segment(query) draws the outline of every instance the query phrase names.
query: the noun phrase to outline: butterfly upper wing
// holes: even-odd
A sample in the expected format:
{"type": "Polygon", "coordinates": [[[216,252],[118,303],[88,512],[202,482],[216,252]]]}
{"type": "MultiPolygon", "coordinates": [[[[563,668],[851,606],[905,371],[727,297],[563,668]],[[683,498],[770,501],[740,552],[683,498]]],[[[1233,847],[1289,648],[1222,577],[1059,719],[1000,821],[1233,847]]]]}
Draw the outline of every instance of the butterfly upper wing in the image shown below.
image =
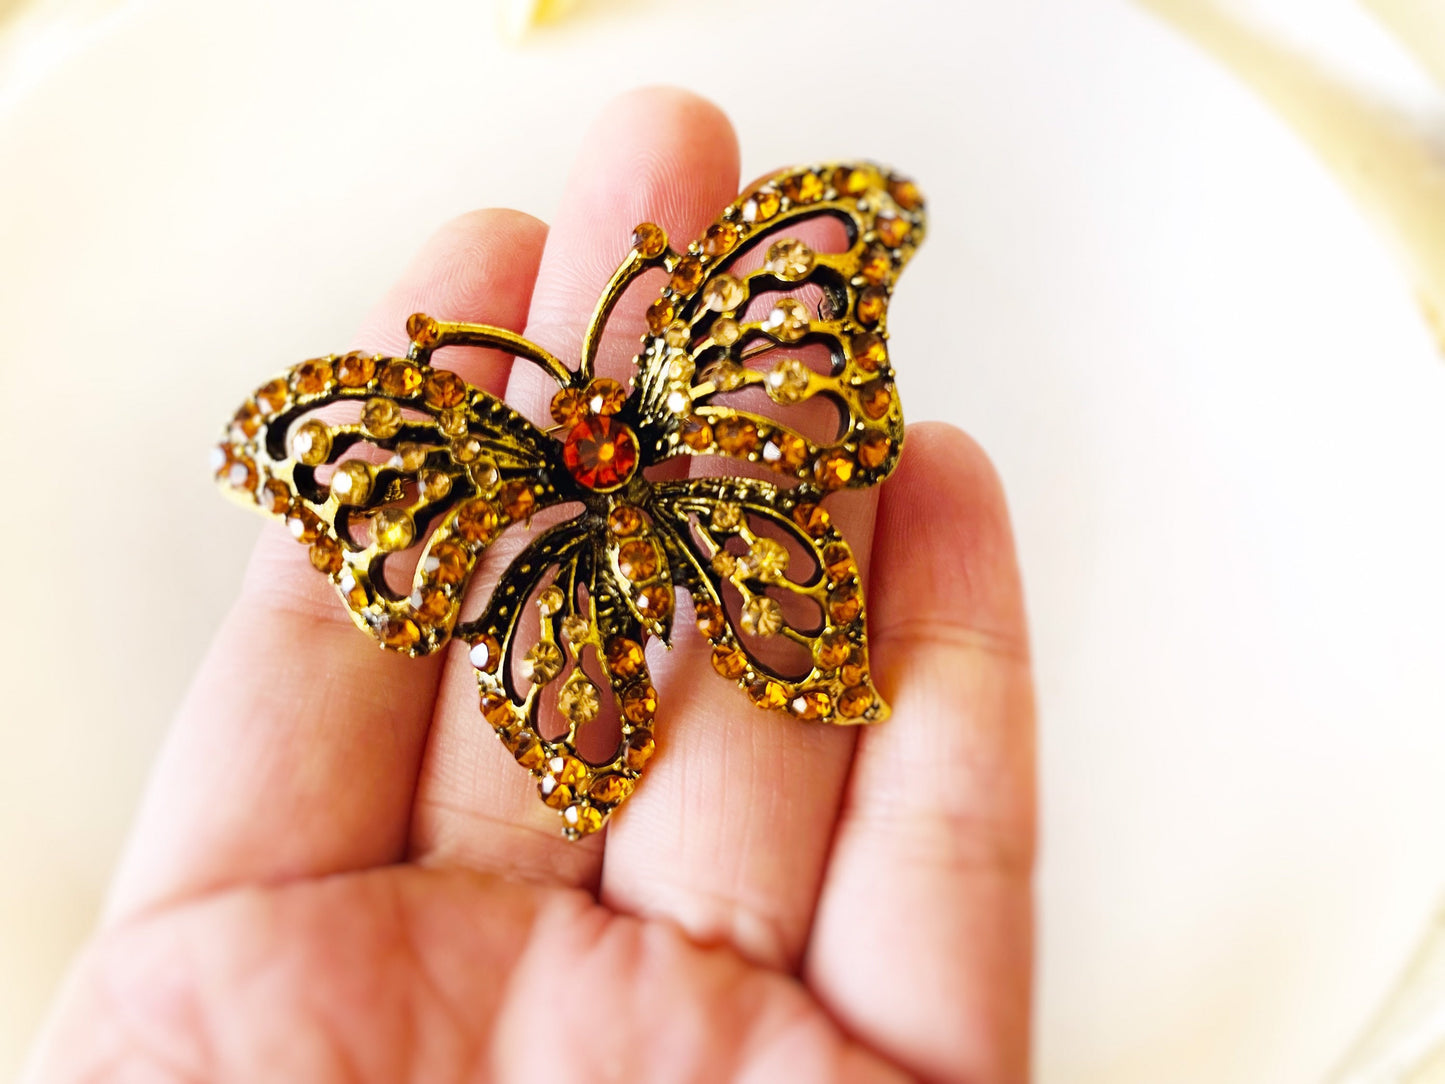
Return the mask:
{"type": "Polygon", "coordinates": [[[238,409],[217,450],[216,475],[223,488],[236,499],[286,522],[295,538],[309,547],[312,565],[330,578],[357,625],[389,648],[413,655],[430,653],[447,641],[456,622],[461,595],[479,555],[506,526],[560,499],[552,483],[556,444],[503,402],[423,360],[354,353],[305,361],[263,385],[238,409]],[[423,543],[408,592],[393,590],[383,574],[390,555],[411,549],[423,543]]]}
{"type": "Polygon", "coordinates": [[[830,489],[874,485],[894,469],[902,442],[903,422],[888,355],[887,312],[893,284],[924,236],[923,200],[912,183],[868,162],[792,169],[770,176],[743,193],[687,252],[660,257],[671,273],[668,285],[650,309],[639,378],[643,407],[664,431],[663,454],[723,455],[761,463],[782,474],[830,489]],[[764,387],[777,405],[785,408],[824,395],[838,404],[843,421],[835,438],[814,441],[786,423],[718,401],[719,394],[757,385],[764,387]],[[790,228],[822,214],[841,220],[849,237],[846,251],[818,252],[788,237],[790,228]],[[785,356],[769,371],[745,364],[759,348],[803,346],[824,343],[832,358],[831,372],[818,373],[785,356]],[[809,285],[821,288],[823,312],[810,311],[788,293],[809,285]],[[768,259],[758,270],[732,275],[744,253],[765,245],[768,259]],[[757,298],[778,294],[775,307],[758,313],[757,298]]]}

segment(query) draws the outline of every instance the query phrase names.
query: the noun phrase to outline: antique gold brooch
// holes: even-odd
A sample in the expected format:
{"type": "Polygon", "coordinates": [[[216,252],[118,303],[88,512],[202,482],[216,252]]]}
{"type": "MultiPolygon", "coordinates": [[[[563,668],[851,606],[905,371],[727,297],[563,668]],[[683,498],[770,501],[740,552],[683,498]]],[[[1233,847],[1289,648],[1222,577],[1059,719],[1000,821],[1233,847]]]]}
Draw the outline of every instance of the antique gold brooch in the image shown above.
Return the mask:
{"type": "Polygon", "coordinates": [[[828,491],[876,485],[895,467],[905,432],[886,345],[887,306],[893,284],[924,235],[923,201],[915,185],[870,163],[790,168],[746,190],[686,251],[673,251],[662,228],[644,223],[595,307],[576,368],[505,328],[410,317],[406,358],[350,353],[305,361],[261,386],[231,419],[216,453],[215,476],[228,494],[285,522],[318,571],[331,579],[357,626],[390,650],[421,657],[456,637],[470,645],[483,715],[518,762],[538,780],[542,801],[559,811],[570,839],[597,831],[634,790],[652,754],[658,700],[643,650],[651,637],[669,644],[677,590],[686,592],[717,673],[738,685],[753,704],[808,720],[848,725],[882,720],[888,711],[870,679],[863,595],[853,554],[820,502],[828,491]],[[453,345],[488,346],[538,365],[558,384],[546,430],[431,360],[437,349],[453,345]],[[608,316],[630,282],[658,268],[667,281],[651,308],[629,388],[593,371],[608,316]],[[512,525],[529,530],[550,511],[570,513],[538,531],[505,569],[478,616],[462,620],[463,593],[481,555],[512,525]],[[756,463],[742,476],[651,478],[647,471],[683,455],[756,463]],[[580,756],[579,733],[604,716],[600,684],[611,689],[615,744],[604,758],[580,756]],[[818,400],[833,404],[824,432],[801,431],[758,411],[818,400]],[[842,238],[833,250],[783,234],[791,227],[803,233],[831,228],[842,238]],[[751,477],[769,471],[787,480],[783,486],[751,477]]]}

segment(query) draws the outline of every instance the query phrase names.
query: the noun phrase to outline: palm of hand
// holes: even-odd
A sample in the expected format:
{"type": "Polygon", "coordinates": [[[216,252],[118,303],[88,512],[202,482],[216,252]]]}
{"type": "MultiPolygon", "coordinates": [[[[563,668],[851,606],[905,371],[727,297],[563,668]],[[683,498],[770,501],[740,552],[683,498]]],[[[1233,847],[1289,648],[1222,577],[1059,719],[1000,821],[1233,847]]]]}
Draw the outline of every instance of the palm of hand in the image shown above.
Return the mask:
{"type": "MultiPolygon", "coordinates": [[[[832,505],[860,557],[871,544],[874,665],[895,717],[863,735],[768,718],[718,690],[696,642],[683,642],[654,677],[671,720],[645,787],[603,837],[567,844],[475,712],[473,680],[463,657],[415,661],[381,656],[355,632],[288,540],[264,538],[244,594],[190,696],[158,770],[100,936],[80,963],[32,1068],[36,1078],[533,1079],[562,1074],[607,1079],[1014,1079],[1026,1074],[1032,797],[1031,703],[1016,571],[998,482],[975,445],[944,427],[918,427],[881,498],[862,492],[832,505]]],[[[456,221],[438,236],[370,323],[377,346],[416,308],[518,328],[539,341],[576,338],[620,236],[651,215],[687,237],[736,192],[736,150],[725,118],[695,98],[656,90],[627,97],[603,117],[552,234],[514,212],[484,212],[456,221]]],[[[473,356],[464,375],[481,387],[507,382],[495,358],[473,356]]],[[[506,387],[513,402],[543,393],[519,369],[506,387]]]]}

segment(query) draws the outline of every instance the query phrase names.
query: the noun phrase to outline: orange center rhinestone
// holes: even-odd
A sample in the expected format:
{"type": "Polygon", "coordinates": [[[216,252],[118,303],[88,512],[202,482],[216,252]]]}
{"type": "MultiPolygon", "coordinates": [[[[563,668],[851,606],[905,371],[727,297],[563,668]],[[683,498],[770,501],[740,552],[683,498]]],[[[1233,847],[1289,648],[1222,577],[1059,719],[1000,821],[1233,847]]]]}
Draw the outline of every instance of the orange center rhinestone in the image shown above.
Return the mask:
{"type": "Polygon", "coordinates": [[[637,440],[631,429],[610,415],[586,417],[570,430],[563,444],[563,457],[568,470],[579,484],[594,491],[616,489],[630,478],[637,464],[638,456],[637,440]]]}

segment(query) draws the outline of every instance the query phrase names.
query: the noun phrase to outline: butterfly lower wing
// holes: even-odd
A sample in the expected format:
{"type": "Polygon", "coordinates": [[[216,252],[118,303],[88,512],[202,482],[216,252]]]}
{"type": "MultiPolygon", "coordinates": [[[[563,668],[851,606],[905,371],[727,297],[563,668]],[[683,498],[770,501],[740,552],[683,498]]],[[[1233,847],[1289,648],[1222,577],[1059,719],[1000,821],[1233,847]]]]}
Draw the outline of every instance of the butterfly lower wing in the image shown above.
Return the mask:
{"type": "Polygon", "coordinates": [[[596,527],[574,520],[550,529],[536,539],[510,564],[482,616],[457,628],[455,636],[471,644],[483,714],[518,763],[536,778],[541,800],[561,815],[564,833],[573,838],[596,832],[633,792],[654,749],[652,724],[658,701],[642,651],[648,632],[635,614],[608,563],[607,547],[596,527]],[[602,722],[602,693],[585,669],[589,654],[605,676],[619,716],[618,738],[606,757],[583,757],[584,729],[602,722]],[[523,646],[521,632],[528,602],[538,608],[538,640],[523,646]],[[549,739],[542,718],[549,699],[561,718],[562,729],[549,739]]]}
{"type": "Polygon", "coordinates": [[[560,499],[550,480],[554,444],[521,415],[451,372],[417,360],[354,353],[305,361],[263,385],[237,412],[217,449],[216,479],[233,498],[286,522],[296,540],[308,545],[312,566],[330,578],[356,624],[386,647],[412,655],[428,654],[446,642],[458,617],[460,598],[480,554],[507,526],[560,499]],[[387,584],[385,562],[422,544],[408,592],[387,584]]]}
{"type": "Polygon", "coordinates": [[[903,438],[903,422],[887,346],[887,309],[894,283],[922,239],[925,228],[923,201],[913,184],[867,162],[791,169],[768,178],[744,192],[685,254],[666,252],[655,258],[671,272],[669,284],[648,312],[649,330],[641,357],[642,408],[655,423],[663,455],[718,455],[758,462],[788,477],[814,482],[826,489],[862,487],[878,483],[895,467],[903,438]],[[778,407],[787,408],[824,396],[838,407],[841,423],[837,433],[816,441],[791,426],[720,402],[719,397],[751,387],[763,388],[778,407]],[[843,222],[849,243],[843,252],[818,252],[789,235],[789,228],[825,214],[843,222]],[[817,372],[789,353],[763,369],[756,359],[771,350],[824,344],[832,361],[828,372],[817,372]],[[763,266],[745,273],[731,273],[746,252],[767,245],[763,266]],[[821,290],[821,311],[815,312],[788,292],[811,286],[821,290]],[[776,304],[760,314],[756,301],[776,293],[776,304]]]}
{"type": "Polygon", "coordinates": [[[741,687],[756,706],[786,711],[802,719],[842,724],[872,723],[886,718],[889,709],[878,694],[870,675],[864,601],[859,572],[850,548],[819,503],[819,491],[805,485],[786,490],[755,480],[710,478],[656,485],[652,505],[659,522],[667,524],[674,583],[691,592],[700,630],[713,646],[712,668],[741,687]],[[763,658],[759,647],[771,640],[798,645],[807,652],[804,661],[789,672],[763,658]],[[788,541],[808,559],[810,576],[802,580],[787,575],[794,559],[788,541]],[[790,615],[802,608],[814,616],[803,622],[790,615]]]}

